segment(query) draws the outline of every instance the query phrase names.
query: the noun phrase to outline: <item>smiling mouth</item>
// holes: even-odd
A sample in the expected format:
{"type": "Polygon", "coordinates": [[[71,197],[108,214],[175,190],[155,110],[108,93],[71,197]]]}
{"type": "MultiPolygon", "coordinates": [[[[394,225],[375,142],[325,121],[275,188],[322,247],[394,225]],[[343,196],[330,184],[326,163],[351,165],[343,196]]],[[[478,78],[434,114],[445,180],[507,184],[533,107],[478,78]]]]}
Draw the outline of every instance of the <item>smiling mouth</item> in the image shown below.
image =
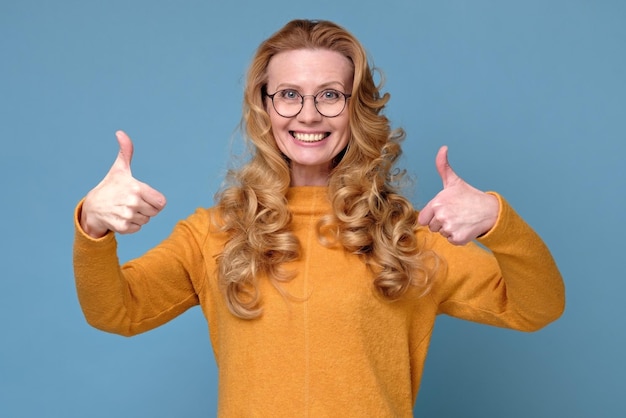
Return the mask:
{"type": "Polygon", "coordinates": [[[303,142],[312,143],[321,141],[330,135],[330,132],[322,133],[299,133],[294,131],[290,131],[290,134],[297,140],[303,142]]]}

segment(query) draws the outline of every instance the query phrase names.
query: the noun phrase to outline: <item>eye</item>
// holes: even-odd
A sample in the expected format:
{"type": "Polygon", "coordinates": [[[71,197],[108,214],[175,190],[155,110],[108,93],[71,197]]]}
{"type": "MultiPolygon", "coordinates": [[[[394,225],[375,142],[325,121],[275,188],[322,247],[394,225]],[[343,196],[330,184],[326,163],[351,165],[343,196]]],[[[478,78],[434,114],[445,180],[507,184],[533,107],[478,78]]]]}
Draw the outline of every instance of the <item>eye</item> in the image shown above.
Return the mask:
{"type": "Polygon", "coordinates": [[[318,100],[330,102],[338,100],[341,96],[341,93],[335,90],[329,89],[330,90],[325,90],[321,92],[317,95],[318,99],[318,100]]]}
{"type": "Polygon", "coordinates": [[[284,89],[286,90],[281,90],[279,96],[281,99],[288,100],[297,100],[301,97],[299,93],[295,90],[289,89],[284,89]]]}

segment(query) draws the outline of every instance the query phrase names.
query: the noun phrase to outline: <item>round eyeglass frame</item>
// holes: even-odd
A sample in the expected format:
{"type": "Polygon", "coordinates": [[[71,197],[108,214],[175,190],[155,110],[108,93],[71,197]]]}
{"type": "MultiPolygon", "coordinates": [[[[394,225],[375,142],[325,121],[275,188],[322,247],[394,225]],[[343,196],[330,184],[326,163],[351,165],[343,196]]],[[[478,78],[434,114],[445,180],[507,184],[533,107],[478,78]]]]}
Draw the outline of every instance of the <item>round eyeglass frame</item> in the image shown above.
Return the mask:
{"type": "Polygon", "coordinates": [[[345,109],[347,102],[351,95],[334,89],[326,89],[322,90],[315,94],[307,95],[303,95],[297,91],[293,89],[281,89],[272,94],[268,94],[265,90],[264,95],[272,100],[272,105],[277,114],[282,117],[287,118],[292,118],[297,116],[302,110],[304,106],[304,101],[306,97],[312,97],[316,111],[321,115],[325,117],[332,118],[339,116],[345,109]],[[318,105],[317,96],[329,90],[338,93],[344,97],[344,101],[343,105],[341,109],[338,113],[331,116],[327,115],[323,113],[319,110],[318,105]],[[285,91],[293,91],[300,96],[300,108],[295,114],[288,116],[281,114],[276,107],[274,101],[274,97],[278,94],[285,91]]]}

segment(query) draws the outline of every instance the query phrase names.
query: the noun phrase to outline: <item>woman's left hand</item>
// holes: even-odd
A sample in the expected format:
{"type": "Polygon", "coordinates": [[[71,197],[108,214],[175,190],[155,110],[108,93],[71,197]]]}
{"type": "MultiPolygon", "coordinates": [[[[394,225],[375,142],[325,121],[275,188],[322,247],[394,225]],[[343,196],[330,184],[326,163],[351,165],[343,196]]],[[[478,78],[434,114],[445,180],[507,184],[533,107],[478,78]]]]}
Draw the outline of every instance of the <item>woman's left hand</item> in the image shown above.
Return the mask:
{"type": "Polygon", "coordinates": [[[442,146],[439,151],[436,158],[436,166],[443,183],[443,190],[436,195],[419,213],[418,222],[423,225],[427,225],[431,231],[436,232],[447,238],[449,242],[455,245],[463,245],[488,232],[496,223],[499,211],[499,202],[496,197],[481,191],[468,184],[454,172],[449,163],[447,155],[448,151],[447,146],[442,146]]]}

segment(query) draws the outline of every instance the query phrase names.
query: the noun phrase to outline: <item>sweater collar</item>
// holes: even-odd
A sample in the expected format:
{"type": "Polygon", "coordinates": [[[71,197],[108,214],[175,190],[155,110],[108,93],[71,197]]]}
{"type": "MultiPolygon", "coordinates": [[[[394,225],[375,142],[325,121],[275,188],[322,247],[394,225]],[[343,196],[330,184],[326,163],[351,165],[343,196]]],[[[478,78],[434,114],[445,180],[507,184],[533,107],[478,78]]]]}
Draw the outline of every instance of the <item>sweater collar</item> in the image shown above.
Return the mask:
{"type": "Polygon", "coordinates": [[[321,215],[328,213],[330,209],[330,203],[328,199],[328,188],[324,186],[300,186],[296,187],[290,187],[287,193],[288,207],[294,215],[298,214],[321,215]]]}

